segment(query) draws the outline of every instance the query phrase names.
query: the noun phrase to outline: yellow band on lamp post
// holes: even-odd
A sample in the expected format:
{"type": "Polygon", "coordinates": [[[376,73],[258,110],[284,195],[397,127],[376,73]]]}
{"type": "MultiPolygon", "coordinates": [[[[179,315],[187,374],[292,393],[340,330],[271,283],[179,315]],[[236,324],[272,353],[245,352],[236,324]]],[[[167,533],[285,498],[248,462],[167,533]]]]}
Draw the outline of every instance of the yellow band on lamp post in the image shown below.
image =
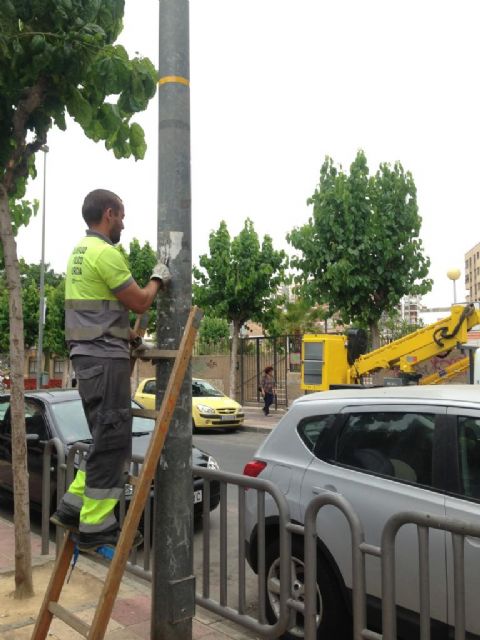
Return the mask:
{"type": "Polygon", "coordinates": [[[172,75],[173,76],[165,76],[159,79],[158,81],[158,85],[161,85],[169,83],[176,83],[181,84],[185,86],[189,86],[189,80],[186,78],[180,76],[176,76],[172,75]]]}

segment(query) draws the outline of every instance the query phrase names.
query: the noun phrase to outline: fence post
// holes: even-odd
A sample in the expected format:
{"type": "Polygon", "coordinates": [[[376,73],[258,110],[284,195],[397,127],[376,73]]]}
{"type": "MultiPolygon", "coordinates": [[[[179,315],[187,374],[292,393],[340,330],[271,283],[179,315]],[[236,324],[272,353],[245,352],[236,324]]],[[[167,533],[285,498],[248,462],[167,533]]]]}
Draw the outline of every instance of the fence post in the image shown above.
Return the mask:
{"type": "Polygon", "coordinates": [[[244,388],[244,341],[245,339],[241,337],[240,340],[240,404],[243,405],[245,397],[244,388]]]}
{"type": "MultiPolygon", "coordinates": [[[[277,384],[277,388],[278,386],[278,377],[279,379],[277,368],[277,340],[275,336],[273,339],[273,366],[277,384]]],[[[276,393],[275,395],[275,410],[277,410],[278,406],[278,397],[276,393]]]]}
{"type": "Polygon", "coordinates": [[[257,337],[255,340],[256,340],[256,392],[257,402],[260,402],[260,394],[259,390],[260,384],[260,338],[257,337]]]}

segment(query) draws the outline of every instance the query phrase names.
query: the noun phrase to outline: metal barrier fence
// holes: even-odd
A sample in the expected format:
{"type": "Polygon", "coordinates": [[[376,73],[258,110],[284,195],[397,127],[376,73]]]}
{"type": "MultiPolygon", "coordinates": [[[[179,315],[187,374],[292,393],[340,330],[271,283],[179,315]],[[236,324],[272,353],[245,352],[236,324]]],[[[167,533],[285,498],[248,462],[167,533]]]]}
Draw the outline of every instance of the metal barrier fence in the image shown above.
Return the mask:
{"type": "Polygon", "coordinates": [[[430,640],[430,622],[429,529],[436,529],[451,533],[453,549],[455,640],[465,640],[466,635],[465,620],[465,579],[464,542],[466,536],[480,538],[480,525],[475,524],[444,516],[438,516],[416,512],[404,512],[393,515],[384,525],[380,547],[366,543],[362,524],[348,501],[342,496],[333,493],[319,495],[312,499],[306,510],[304,526],[296,529],[304,529],[305,557],[305,585],[304,622],[305,640],[316,639],[317,538],[316,521],[319,510],[326,505],[334,506],[344,514],[350,528],[352,544],[352,594],[353,640],[397,640],[397,628],[395,586],[396,581],[395,550],[396,535],[402,526],[412,524],[417,526],[419,549],[418,555],[420,592],[419,611],[420,640],[430,640]],[[382,582],[382,635],[366,628],[366,590],[365,555],[370,555],[380,558],[382,582]]]}
{"type": "MultiPolygon", "coordinates": [[[[279,489],[270,481],[194,466],[192,470],[193,476],[203,478],[202,582],[200,591],[196,592],[196,603],[201,606],[249,629],[264,638],[274,638],[280,636],[288,629],[290,608],[296,605],[290,597],[289,588],[291,581],[291,546],[290,513],[285,497],[279,489]],[[270,495],[277,507],[280,526],[280,614],[275,624],[267,624],[265,610],[265,551],[266,547],[265,530],[265,494],[270,495]],[[257,516],[259,524],[257,552],[259,565],[256,600],[258,604],[257,617],[247,614],[245,538],[245,496],[248,489],[256,490],[257,499],[257,516]],[[227,489],[228,485],[238,487],[238,603],[236,609],[228,605],[228,595],[227,578],[230,555],[227,543],[227,489]],[[212,482],[220,482],[220,518],[219,545],[220,557],[219,598],[215,599],[211,596],[210,562],[211,557],[210,494],[212,482]]],[[[57,455],[57,505],[67,487],[73,479],[78,457],[88,450],[88,444],[78,443],[72,445],[65,460],[63,445],[57,438],[48,442],[44,450],[42,494],[42,554],[49,554],[49,512],[51,488],[52,451],[57,455]]],[[[152,498],[147,502],[143,515],[143,528],[144,542],[141,554],[136,548],[132,550],[127,567],[130,572],[148,581],[152,581],[151,562],[151,522],[152,498]]],[[[144,459],[138,456],[132,456],[132,475],[138,475],[138,470],[144,459]]],[[[126,509],[125,494],[119,502],[119,522],[124,520],[126,509]]],[[[63,531],[58,526],[56,541],[58,551],[63,535],[63,531]]]]}
{"type": "MultiPolygon", "coordinates": [[[[262,637],[271,638],[280,636],[292,626],[292,612],[301,612],[304,616],[304,640],[317,640],[317,518],[319,510],[327,505],[335,507],[343,513],[350,529],[351,541],[353,640],[395,640],[397,636],[395,584],[396,580],[395,554],[396,536],[401,527],[408,524],[416,525],[418,534],[419,600],[420,640],[430,640],[429,529],[436,529],[451,533],[453,549],[455,640],[465,640],[465,579],[464,542],[466,536],[480,538],[480,525],[447,517],[411,512],[398,513],[391,517],[384,526],[380,546],[366,543],[362,524],[349,502],[339,494],[327,493],[317,496],[310,501],[305,513],[304,525],[291,523],[288,504],[282,492],[270,481],[199,467],[193,467],[193,475],[204,479],[203,496],[202,571],[201,589],[196,594],[196,604],[249,629],[262,637]],[[280,584],[278,621],[274,624],[267,624],[265,609],[266,578],[265,555],[266,546],[265,525],[265,498],[267,494],[274,500],[277,510],[280,552],[280,584]],[[255,490],[257,497],[256,507],[258,568],[256,601],[258,605],[256,618],[247,614],[246,588],[245,527],[246,492],[249,488],[255,490]],[[227,542],[227,489],[229,485],[238,487],[238,561],[238,602],[236,608],[229,606],[227,581],[229,553],[227,542]],[[367,628],[367,595],[365,561],[367,554],[379,558],[381,563],[382,595],[382,635],[367,628]],[[220,570],[218,600],[211,596],[210,566],[211,556],[210,491],[212,482],[220,482],[220,513],[219,546],[220,570]],[[294,599],[292,594],[291,535],[304,536],[304,602],[294,599]]],[[[57,501],[63,494],[63,489],[73,479],[76,457],[88,449],[88,445],[77,443],[69,451],[66,462],[61,442],[55,439],[48,442],[44,454],[42,497],[42,554],[48,554],[49,538],[49,510],[51,490],[52,453],[57,457],[57,501]]],[[[151,499],[143,512],[144,540],[142,564],[138,562],[138,550],[133,550],[128,565],[129,571],[151,582],[151,499]]],[[[134,456],[132,463],[135,476],[144,459],[134,456]]],[[[126,504],[124,496],[120,503],[120,522],[125,515],[126,504]]],[[[57,549],[63,533],[57,530],[57,549]]]]}

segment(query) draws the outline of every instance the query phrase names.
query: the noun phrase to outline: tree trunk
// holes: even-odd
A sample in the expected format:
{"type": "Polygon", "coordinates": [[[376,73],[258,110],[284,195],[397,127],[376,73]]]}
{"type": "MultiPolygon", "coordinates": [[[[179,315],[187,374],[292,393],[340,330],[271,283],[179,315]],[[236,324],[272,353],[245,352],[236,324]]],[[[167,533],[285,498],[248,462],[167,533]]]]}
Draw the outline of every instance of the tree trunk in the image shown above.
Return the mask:
{"type": "MultiPolygon", "coordinates": [[[[371,338],[371,349],[372,351],[377,349],[381,346],[380,341],[380,334],[377,323],[371,323],[369,327],[371,338]]],[[[372,373],[371,377],[373,386],[383,385],[384,374],[381,369],[372,373]]]]}
{"type": "Polygon", "coordinates": [[[378,349],[381,345],[380,344],[380,335],[377,323],[373,323],[369,325],[369,327],[371,338],[371,342],[372,344],[371,349],[374,350],[378,349]]]}
{"type": "Polygon", "coordinates": [[[15,566],[15,588],[14,597],[19,599],[33,596],[30,532],[29,497],[24,403],[24,332],[20,274],[15,240],[13,234],[8,200],[4,187],[0,183],[0,237],[3,247],[7,285],[9,296],[10,366],[11,394],[12,456],[14,491],[15,566]]]}
{"type": "Polygon", "coordinates": [[[240,328],[242,323],[238,320],[233,320],[233,330],[231,350],[230,369],[230,387],[229,394],[231,398],[236,399],[237,379],[237,362],[238,354],[239,338],[239,334],[240,328]]]}

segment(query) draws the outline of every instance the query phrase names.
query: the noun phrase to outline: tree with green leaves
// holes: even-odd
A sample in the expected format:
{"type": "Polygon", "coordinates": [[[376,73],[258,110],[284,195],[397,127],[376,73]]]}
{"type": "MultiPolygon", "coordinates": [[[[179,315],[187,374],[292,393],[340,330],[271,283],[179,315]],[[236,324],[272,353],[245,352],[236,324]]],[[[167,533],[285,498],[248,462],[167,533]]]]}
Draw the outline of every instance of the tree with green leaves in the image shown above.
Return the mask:
{"type": "Polygon", "coordinates": [[[122,28],[125,0],[3,0],[0,15],[0,234],[9,299],[10,323],[10,359],[13,467],[14,471],[15,531],[15,596],[19,598],[33,594],[30,550],[23,379],[24,333],[21,297],[21,281],[14,235],[19,226],[28,222],[36,207],[24,200],[27,180],[36,176],[35,155],[47,142],[47,135],[53,124],[65,131],[67,113],[80,125],[87,136],[96,142],[103,140],[107,149],[111,149],[117,158],[143,158],[146,148],[143,129],[131,119],[134,114],[144,110],[156,90],[156,71],[148,59],[138,57],[130,59],[124,48],[115,42],[122,28]]]}
{"type": "Polygon", "coordinates": [[[305,333],[316,333],[320,332],[319,327],[323,327],[323,323],[328,317],[327,311],[319,305],[313,305],[302,297],[292,301],[288,301],[284,304],[278,307],[274,316],[265,326],[265,328],[269,336],[293,335],[302,335],[305,333]]]}
{"type": "Polygon", "coordinates": [[[205,254],[200,257],[199,266],[193,269],[194,277],[193,292],[194,302],[208,314],[225,318],[233,324],[230,376],[230,395],[235,396],[236,386],[236,366],[240,329],[247,320],[266,322],[273,315],[278,304],[278,289],[285,279],[285,272],[288,263],[285,252],[274,250],[271,237],[266,235],[261,244],[251,220],[247,219],[239,235],[231,239],[226,223],[222,221],[217,231],[211,233],[209,239],[210,255],[205,254]]]}
{"type": "Polygon", "coordinates": [[[411,172],[405,172],[399,161],[392,166],[386,163],[381,164],[375,175],[370,175],[365,154],[359,151],[348,173],[335,166],[331,158],[327,157],[321,169],[319,184],[307,202],[313,206],[313,215],[305,225],[291,231],[286,239],[301,253],[291,260],[291,265],[301,273],[296,279],[301,286],[301,294],[313,304],[328,303],[330,316],[337,311],[344,323],[354,322],[371,330],[373,349],[379,345],[378,323],[383,313],[395,308],[404,295],[424,294],[431,290],[432,282],[428,277],[430,261],[424,256],[422,242],[419,236],[421,220],[418,210],[415,185],[411,172]]]}
{"type": "MultiPolygon", "coordinates": [[[[134,238],[130,243],[129,247],[129,251],[126,256],[129,267],[133,277],[140,287],[144,287],[149,281],[153,269],[157,261],[156,253],[148,241],[142,246],[138,239],[134,238]]],[[[156,319],[156,310],[152,308],[147,312],[149,318],[147,330],[151,334],[155,333],[156,319]]],[[[134,315],[136,314],[131,313],[131,325],[134,326],[134,315]]]]}
{"type": "Polygon", "coordinates": [[[225,318],[221,318],[205,315],[202,320],[199,330],[199,339],[201,342],[213,344],[223,341],[228,340],[230,336],[229,322],[225,318]]]}

